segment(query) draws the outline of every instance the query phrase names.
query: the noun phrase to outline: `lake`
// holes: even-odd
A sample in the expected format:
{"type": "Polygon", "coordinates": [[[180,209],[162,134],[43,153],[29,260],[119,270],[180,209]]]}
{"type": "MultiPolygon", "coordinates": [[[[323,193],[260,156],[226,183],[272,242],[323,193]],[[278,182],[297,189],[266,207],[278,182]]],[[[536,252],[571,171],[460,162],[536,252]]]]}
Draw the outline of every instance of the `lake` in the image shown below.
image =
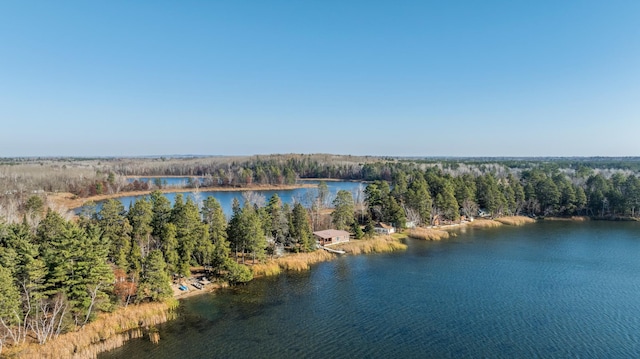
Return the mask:
{"type": "Polygon", "coordinates": [[[156,345],[145,339],[132,340],[122,348],[103,354],[100,358],[388,358],[527,358],[538,357],[631,358],[640,356],[640,224],[629,222],[593,222],[581,223],[545,222],[519,227],[474,230],[468,229],[453,239],[440,242],[408,240],[409,250],[390,254],[347,256],[313,266],[310,271],[257,279],[244,286],[182,300],[177,319],[159,326],[160,342],[156,345]]]}
{"type": "MultiPolygon", "coordinates": [[[[311,188],[299,188],[288,190],[256,190],[252,192],[263,197],[266,204],[273,194],[278,194],[283,203],[293,204],[295,201],[300,202],[307,207],[310,207],[312,202],[317,196],[317,187],[311,188]]],[[[214,197],[219,201],[224,212],[228,216],[232,215],[232,203],[234,198],[238,199],[241,205],[244,203],[243,194],[248,191],[203,191],[181,192],[185,201],[189,196],[198,203],[210,196],[214,197]]],[[[355,199],[361,189],[363,191],[367,183],[347,181],[326,181],[329,192],[328,205],[330,205],[339,190],[346,190],[352,193],[355,199]]],[[[137,195],[114,198],[119,201],[128,209],[137,199],[148,197],[148,195],[137,195]]],[[[317,185],[321,181],[311,180],[301,180],[298,184],[308,184],[317,185]]],[[[172,192],[164,194],[173,204],[177,193],[172,192]]],[[[101,209],[101,202],[97,202],[97,210],[101,209]]],[[[82,207],[75,210],[77,214],[82,212],[82,207]]]]}
{"type": "Polygon", "coordinates": [[[187,176],[177,176],[175,177],[131,177],[127,179],[127,183],[132,183],[135,181],[143,182],[148,183],[146,182],[154,183],[155,180],[159,180],[164,186],[169,187],[186,187],[190,180],[197,180],[201,185],[204,181],[204,177],[195,176],[191,177],[187,176]]]}

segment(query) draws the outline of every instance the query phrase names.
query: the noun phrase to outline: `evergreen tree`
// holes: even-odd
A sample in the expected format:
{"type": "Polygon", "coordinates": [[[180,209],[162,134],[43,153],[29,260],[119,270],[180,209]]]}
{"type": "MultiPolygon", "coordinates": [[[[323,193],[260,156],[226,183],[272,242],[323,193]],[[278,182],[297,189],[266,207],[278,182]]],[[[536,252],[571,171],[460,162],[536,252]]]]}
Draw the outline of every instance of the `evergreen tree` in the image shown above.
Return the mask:
{"type": "MultiPolygon", "coordinates": [[[[14,279],[10,270],[4,266],[0,266],[0,328],[11,335],[15,334],[10,330],[11,326],[20,324],[22,317],[20,294],[17,287],[14,282],[14,279]]],[[[3,338],[0,338],[0,349],[2,342],[3,338]]],[[[14,342],[18,339],[14,336],[13,340],[14,342]]]]}
{"type": "Polygon", "coordinates": [[[419,175],[415,180],[411,182],[407,191],[407,206],[416,211],[419,217],[419,224],[430,223],[431,217],[432,200],[427,183],[423,176],[419,175]]]}
{"type": "Polygon", "coordinates": [[[136,243],[140,250],[141,257],[144,258],[151,248],[151,236],[153,229],[152,225],[153,221],[153,212],[152,203],[143,198],[135,201],[135,202],[128,212],[127,217],[132,228],[131,233],[132,240],[136,243]]]}
{"type": "MultiPolygon", "coordinates": [[[[256,259],[262,260],[265,255],[265,249],[267,246],[266,237],[263,229],[263,225],[258,212],[250,205],[245,205],[242,210],[242,213],[239,230],[242,243],[246,243],[246,247],[252,254],[254,264],[256,259]]],[[[243,263],[244,261],[244,255],[243,257],[243,263]]]]}
{"type": "Polygon", "coordinates": [[[275,243],[284,243],[289,235],[290,230],[286,214],[282,207],[282,202],[276,193],[270,199],[266,209],[268,216],[268,233],[275,243]]]}
{"type": "Polygon", "coordinates": [[[235,256],[237,260],[238,251],[242,250],[244,253],[244,245],[240,231],[241,224],[242,218],[242,209],[239,202],[237,198],[233,198],[232,203],[232,215],[227,227],[227,237],[229,241],[231,246],[234,250],[235,256]]]}
{"type": "Polygon", "coordinates": [[[224,213],[220,204],[215,198],[210,196],[206,198],[203,204],[202,215],[205,223],[208,224],[210,241],[213,245],[210,262],[210,264],[216,273],[220,273],[228,259],[230,252],[229,242],[227,240],[227,225],[224,213]]]}
{"type": "Polygon", "coordinates": [[[170,221],[172,209],[170,201],[166,198],[162,192],[155,190],[150,194],[150,199],[152,206],[152,236],[159,237],[164,229],[164,225],[170,221]]]}
{"type": "Polygon", "coordinates": [[[372,218],[367,217],[366,225],[365,226],[364,233],[366,237],[371,238],[375,235],[375,227],[373,221],[370,219],[372,218]]]}
{"type": "Polygon", "coordinates": [[[131,251],[131,237],[130,239],[131,227],[129,221],[125,216],[124,206],[117,200],[110,199],[104,202],[102,207],[98,214],[98,220],[99,226],[102,232],[102,237],[105,242],[110,244],[109,255],[109,259],[119,267],[125,269],[129,267],[128,256],[131,251]]]}
{"type": "Polygon", "coordinates": [[[295,249],[307,252],[311,251],[315,249],[315,243],[313,239],[311,227],[307,211],[300,203],[295,203],[292,212],[290,224],[290,237],[292,240],[295,249]]]}
{"type": "Polygon", "coordinates": [[[352,233],[354,233],[354,238],[357,239],[361,239],[364,237],[364,233],[360,227],[360,226],[355,220],[352,225],[352,233]]]}
{"type": "Polygon", "coordinates": [[[344,190],[340,190],[337,194],[336,199],[333,201],[334,209],[333,213],[331,214],[332,218],[332,222],[336,229],[343,230],[349,230],[351,227],[355,219],[355,206],[351,192],[344,190]]]}
{"type": "Polygon", "coordinates": [[[47,295],[52,296],[58,293],[64,293],[70,306],[70,311],[76,324],[84,324],[90,319],[97,304],[108,302],[107,295],[113,283],[113,273],[107,262],[109,246],[105,238],[100,236],[97,228],[92,228],[85,230],[72,223],[68,223],[67,227],[60,237],[54,239],[45,256],[48,273],[46,280],[47,295]]]}
{"type": "Polygon", "coordinates": [[[167,273],[170,275],[177,274],[179,271],[179,266],[180,258],[178,252],[178,243],[176,238],[177,232],[176,226],[172,223],[165,223],[162,231],[160,235],[161,245],[162,251],[166,259],[166,263],[167,273]]]}
{"type": "Polygon", "coordinates": [[[192,257],[195,258],[194,253],[197,245],[205,234],[203,224],[200,219],[200,215],[197,207],[191,198],[187,199],[186,203],[183,202],[181,194],[177,194],[175,200],[174,207],[171,214],[171,222],[176,226],[177,230],[176,238],[178,243],[179,263],[178,265],[180,273],[186,276],[190,276],[190,270],[192,257]]]}
{"type": "Polygon", "coordinates": [[[173,293],[170,284],[170,280],[166,271],[166,264],[161,252],[158,250],[152,250],[147,257],[145,261],[144,269],[141,276],[140,284],[138,287],[136,302],[141,302],[147,299],[153,301],[159,301],[171,297],[173,293]]]}

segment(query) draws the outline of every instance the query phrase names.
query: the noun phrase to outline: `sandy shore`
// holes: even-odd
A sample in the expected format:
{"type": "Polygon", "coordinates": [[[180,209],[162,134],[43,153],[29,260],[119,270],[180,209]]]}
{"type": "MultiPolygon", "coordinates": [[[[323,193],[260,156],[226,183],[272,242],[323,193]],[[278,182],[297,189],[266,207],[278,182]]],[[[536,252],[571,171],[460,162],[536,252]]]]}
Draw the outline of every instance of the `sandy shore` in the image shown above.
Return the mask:
{"type": "Polygon", "coordinates": [[[190,297],[207,293],[210,293],[222,288],[228,288],[230,284],[226,283],[222,283],[216,282],[205,285],[202,289],[198,289],[185,282],[185,286],[187,287],[187,291],[181,291],[179,288],[179,284],[173,284],[171,285],[174,294],[174,298],[178,299],[182,299],[190,297]]]}

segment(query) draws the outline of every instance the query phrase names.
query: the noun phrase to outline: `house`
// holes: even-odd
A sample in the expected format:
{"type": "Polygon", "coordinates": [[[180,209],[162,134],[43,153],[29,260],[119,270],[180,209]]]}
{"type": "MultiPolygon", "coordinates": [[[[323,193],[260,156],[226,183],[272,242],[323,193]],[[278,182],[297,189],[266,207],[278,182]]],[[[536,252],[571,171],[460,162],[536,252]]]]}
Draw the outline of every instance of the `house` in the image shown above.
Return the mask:
{"type": "Polygon", "coordinates": [[[322,246],[332,244],[340,243],[349,241],[350,236],[349,232],[341,230],[329,229],[327,230],[317,231],[313,233],[318,243],[322,246]]]}
{"type": "Polygon", "coordinates": [[[377,233],[382,234],[389,235],[396,232],[394,227],[383,223],[379,223],[374,227],[374,231],[377,233]]]}

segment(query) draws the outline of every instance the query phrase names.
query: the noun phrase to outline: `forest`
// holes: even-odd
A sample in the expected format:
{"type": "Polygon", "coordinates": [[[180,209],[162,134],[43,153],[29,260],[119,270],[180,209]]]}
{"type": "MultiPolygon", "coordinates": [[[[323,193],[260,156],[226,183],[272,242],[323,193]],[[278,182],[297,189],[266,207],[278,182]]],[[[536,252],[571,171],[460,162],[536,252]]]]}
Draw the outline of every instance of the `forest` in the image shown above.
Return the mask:
{"type": "Polygon", "coordinates": [[[637,219],[640,200],[640,182],[635,161],[533,160],[522,163],[510,159],[483,161],[363,158],[323,155],[283,155],[251,158],[133,159],[37,159],[4,161],[1,167],[0,234],[0,347],[28,342],[45,343],[65,332],[77,330],[100,314],[138,303],[164,300],[173,296],[171,283],[190,276],[195,268],[203,269],[215,280],[236,284],[252,280],[251,265],[284,253],[308,252],[317,250],[312,231],[330,228],[345,229],[356,239],[374,235],[374,225],[380,222],[392,224],[399,228],[445,224],[480,216],[493,217],[520,215],[535,217],[560,216],[586,216],[598,219],[637,219]],[[234,200],[232,213],[227,219],[218,200],[210,196],[200,203],[178,194],[173,205],[152,182],[136,190],[153,189],[148,198],[137,200],[127,209],[117,200],[106,200],[98,211],[90,208],[76,217],[64,209],[51,206],[47,195],[57,191],[69,191],[79,196],[135,189],[126,176],[165,175],[196,176],[204,178],[208,186],[248,186],[255,183],[294,184],[300,178],[326,178],[364,181],[363,193],[340,191],[331,199],[324,181],[318,186],[317,195],[310,203],[284,203],[275,195],[262,201],[247,195],[243,204],[234,200]]]}

